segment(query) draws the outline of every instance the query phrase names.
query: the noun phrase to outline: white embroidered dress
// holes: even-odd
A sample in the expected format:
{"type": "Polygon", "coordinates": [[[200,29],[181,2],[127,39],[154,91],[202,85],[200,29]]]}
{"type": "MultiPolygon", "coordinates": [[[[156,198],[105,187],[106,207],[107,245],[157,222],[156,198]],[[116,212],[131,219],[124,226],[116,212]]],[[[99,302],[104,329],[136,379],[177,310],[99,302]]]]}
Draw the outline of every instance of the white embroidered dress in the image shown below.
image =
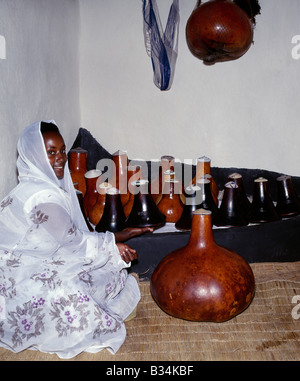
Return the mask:
{"type": "Polygon", "coordinates": [[[116,352],[124,342],[126,335],[124,320],[133,310],[140,300],[140,293],[137,282],[127,271],[128,265],[121,258],[112,233],[89,232],[82,216],[67,164],[65,168],[65,175],[62,180],[58,180],[48,160],[40,130],[40,123],[35,123],[24,130],[18,142],[18,158],[19,184],[0,202],[0,346],[18,352],[27,349],[35,349],[49,353],[55,353],[62,358],[71,358],[83,351],[94,353],[106,348],[112,353],[116,352]]]}

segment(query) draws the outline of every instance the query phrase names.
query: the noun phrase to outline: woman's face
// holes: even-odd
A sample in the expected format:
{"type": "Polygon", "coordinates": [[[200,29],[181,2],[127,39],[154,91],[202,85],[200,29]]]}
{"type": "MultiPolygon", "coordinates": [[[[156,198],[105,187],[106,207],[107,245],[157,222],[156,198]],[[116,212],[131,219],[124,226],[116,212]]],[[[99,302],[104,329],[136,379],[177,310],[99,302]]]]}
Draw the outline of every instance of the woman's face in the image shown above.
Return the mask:
{"type": "Polygon", "coordinates": [[[54,171],[58,179],[62,179],[64,176],[64,169],[67,158],[66,149],[64,141],[61,135],[57,132],[47,131],[43,135],[44,142],[47,154],[50,164],[54,171]]]}

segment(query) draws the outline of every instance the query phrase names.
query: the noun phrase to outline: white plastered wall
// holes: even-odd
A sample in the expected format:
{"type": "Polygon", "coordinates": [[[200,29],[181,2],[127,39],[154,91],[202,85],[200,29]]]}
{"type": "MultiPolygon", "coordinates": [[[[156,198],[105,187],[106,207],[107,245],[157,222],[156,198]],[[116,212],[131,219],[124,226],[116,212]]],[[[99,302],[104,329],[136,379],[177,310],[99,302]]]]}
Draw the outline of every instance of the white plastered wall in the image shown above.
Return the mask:
{"type": "Polygon", "coordinates": [[[79,14],[79,5],[77,0],[0,0],[0,34],[5,41],[5,59],[0,58],[0,200],[17,184],[16,165],[16,144],[21,131],[28,125],[38,120],[55,119],[61,128],[68,145],[72,143],[80,126],[79,93],[79,77],[78,38],[80,21],[79,14]]]}
{"type": "MultiPolygon", "coordinates": [[[[300,137],[298,104],[300,76],[300,61],[292,58],[292,49],[298,47],[291,43],[292,37],[300,34],[300,0],[260,0],[261,10],[254,34],[254,46],[239,60],[207,66],[193,56],[187,48],[185,37],[185,28],[188,18],[196,4],[196,0],[179,0],[180,14],[179,50],[173,85],[169,91],[163,93],[153,85],[151,61],[146,53],[143,39],[142,0],[81,0],[80,69],[80,97],[82,124],[111,152],[121,149],[127,150],[129,158],[156,159],[165,154],[172,154],[180,160],[196,158],[205,154],[211,158],[213,166],[230,167],[260,168],[300,176],[299,143],[300,137]]],[[[162,20],[165,24],[171,0],[157,0],[162,20]]]]}

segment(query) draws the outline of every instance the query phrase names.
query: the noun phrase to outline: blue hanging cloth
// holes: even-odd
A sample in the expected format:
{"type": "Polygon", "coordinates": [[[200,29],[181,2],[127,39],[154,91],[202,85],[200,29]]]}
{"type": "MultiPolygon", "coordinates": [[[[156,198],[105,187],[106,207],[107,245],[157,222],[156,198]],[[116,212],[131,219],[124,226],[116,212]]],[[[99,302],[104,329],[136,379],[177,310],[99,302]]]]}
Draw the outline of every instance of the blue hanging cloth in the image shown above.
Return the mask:
{"type": "Polygon", "coordinates": [[[170,90],[173,80],[176,62],[178,54],[178,41],[179,23],[180,19],[179,14],[179,0],[173,0],[169,13],[165,30],[163,33],[163,31],[156,0],[143,0],[143,17],[144,21],[143,25],[145,45],[147,54],[151,57],[154,75],[153,80],[156,86],[161,90],[170,90]]]}

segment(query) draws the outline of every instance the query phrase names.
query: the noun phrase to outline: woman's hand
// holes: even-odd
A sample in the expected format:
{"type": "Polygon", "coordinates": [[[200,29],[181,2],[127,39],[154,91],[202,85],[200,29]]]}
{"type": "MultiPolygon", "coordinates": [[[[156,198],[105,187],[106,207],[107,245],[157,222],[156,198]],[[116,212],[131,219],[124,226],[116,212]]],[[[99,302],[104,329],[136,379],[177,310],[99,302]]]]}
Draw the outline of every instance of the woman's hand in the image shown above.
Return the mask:
{"type": "Polygon", "coordinates": [[[131,247],[126,244],[122,243],[117,243],[117,246],[120,253],[121,258],[127,263],[128,263],[138,258],[138,256],[136,250],[131,248],[131,247]]]}
{"type": "Polygon", "coordinates": [[[147,232],[153,232],[154,229],[150,227],[139,228],[135,227],[129,227],[119,232],[114,233],[115,235],[116,242],[122,242],[126,241],[131,238],[137,236],[141,235],[147,232]]]}

